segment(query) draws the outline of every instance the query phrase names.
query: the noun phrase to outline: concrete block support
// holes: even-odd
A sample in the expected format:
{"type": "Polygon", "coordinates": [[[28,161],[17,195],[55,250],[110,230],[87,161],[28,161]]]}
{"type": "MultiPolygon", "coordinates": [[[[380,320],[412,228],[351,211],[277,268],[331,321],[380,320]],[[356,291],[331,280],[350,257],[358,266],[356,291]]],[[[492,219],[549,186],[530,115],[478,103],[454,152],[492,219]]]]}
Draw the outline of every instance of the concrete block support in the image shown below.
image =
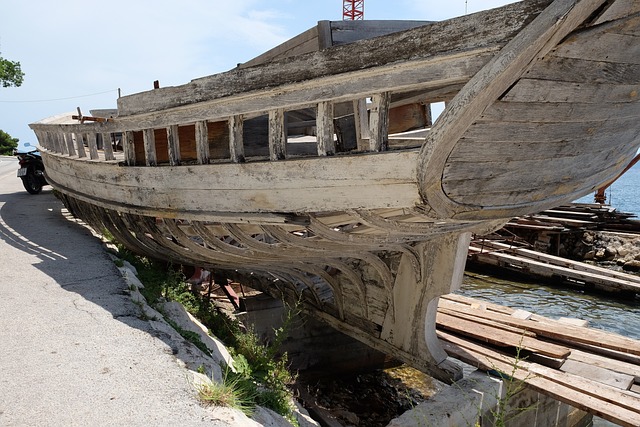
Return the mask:
{"type": "Polygon", "coordinates": [[[445,388],[425,402],[388,423],[388,427],[406,427],[431,426],[464,427],[472,426],[489,427],[500,425],[507,427],[583,427],[591,424],[592,416],[568,405],[526,388],[512,396],[508,401],[504,401],[509,384],[480,371],[473,371],[461,380],[445,388]]]}

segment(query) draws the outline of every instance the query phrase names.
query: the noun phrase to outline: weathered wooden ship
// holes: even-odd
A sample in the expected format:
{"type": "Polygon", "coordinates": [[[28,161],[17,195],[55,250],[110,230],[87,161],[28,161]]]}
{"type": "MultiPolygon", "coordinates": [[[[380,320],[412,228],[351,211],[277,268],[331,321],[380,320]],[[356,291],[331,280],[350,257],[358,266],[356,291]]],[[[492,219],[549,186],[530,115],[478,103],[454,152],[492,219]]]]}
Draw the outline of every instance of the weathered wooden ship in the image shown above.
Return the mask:
{"type": "Polygon", "coordinates": [[[460,377],[460,368],[447,360],[434,331],[437,298],[460,285],[470,233],[491,231],[515,216],[541,211],[584,196],[618,174],[635,155],[640,143],[640,2],[636,0],[531,0],[484,12],[436,23],[325,22],[259,57],[230,71],[174,86],[118,98],[117,111],[92,113],[92,117],[62,115],[31,124],[42,150],[47,177],[72,212],[98,229],[106,229],[136,252],[179,263],[208,267],[277,297],[301,301],[306,311],[340,330],[437,377],[447,379],[460,377]],[[430,104],[446,102],[442,115],[431,124],[430,104]]]}

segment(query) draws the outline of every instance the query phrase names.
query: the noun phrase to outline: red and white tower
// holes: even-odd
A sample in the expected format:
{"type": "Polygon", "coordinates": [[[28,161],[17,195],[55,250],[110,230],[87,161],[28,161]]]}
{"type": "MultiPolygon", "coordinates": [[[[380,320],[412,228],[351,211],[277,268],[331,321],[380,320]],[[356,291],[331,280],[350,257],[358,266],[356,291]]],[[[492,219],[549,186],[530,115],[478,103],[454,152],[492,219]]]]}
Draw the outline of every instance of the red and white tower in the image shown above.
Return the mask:
{"type": "Polygon", "coordinates": [[[364,20],[364,0],[343,0],[343,20],[364,20]]]}

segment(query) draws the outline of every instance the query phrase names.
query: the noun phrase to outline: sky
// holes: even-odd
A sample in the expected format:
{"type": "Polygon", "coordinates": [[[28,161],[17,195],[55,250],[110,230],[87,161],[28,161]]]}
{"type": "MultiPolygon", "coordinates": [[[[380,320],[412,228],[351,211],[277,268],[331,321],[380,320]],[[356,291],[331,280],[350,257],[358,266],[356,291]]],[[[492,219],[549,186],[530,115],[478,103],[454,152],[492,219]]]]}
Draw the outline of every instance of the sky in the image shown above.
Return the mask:
{"type": "MultiPolygon", "coordinates": [[[[74,112],[78,106],[86,116],[94,108],[115,108],[119,89],[122,96],[152,89],[156,79],[162,87],[186,84],[192,79],[226,71],[316,25],[319,20],[342,20],[342,0],[144,0],[111,0],[107,2],[91,2],[76,0],[0,0],[0,57],[19,62],[25,75],[23,84],[17,88],[0,88],[0,128],[22,143],[36,144],[35,136],[27,124],[61,113],[74,112]]],[[[509,0],[365,0],[364,18],[368,20],[383,19],[400,19],[438,21],[514,2],[509,0]]]]}

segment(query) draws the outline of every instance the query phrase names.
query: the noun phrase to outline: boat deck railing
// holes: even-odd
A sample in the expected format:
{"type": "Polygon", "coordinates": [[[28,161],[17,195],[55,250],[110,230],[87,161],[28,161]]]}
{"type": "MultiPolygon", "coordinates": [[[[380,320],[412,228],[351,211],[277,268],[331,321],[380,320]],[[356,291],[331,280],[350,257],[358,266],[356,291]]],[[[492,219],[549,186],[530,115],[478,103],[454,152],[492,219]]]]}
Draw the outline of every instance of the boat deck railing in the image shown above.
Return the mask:
{"type": "Polygon", "coordinates": [[[33,125],[40,145],[48,152],[83,160],[117,162],[130,166],[189,165],[227,162],[240,163],[250,161],[275,161],[294,158],[367,153],[420,147],[431,125],[431,105],[425,101],[408,103],[401,101],[391,104],[391,91],[347,102],[324,101],[298,111],[312,111],[316,116],[314,121],[292,122],[288,116],[296,111],[278,107],[258,116],[254,113],[234,115],[221,120],[217,117],[192,123],[174,124],[167,126],[117,130],[118,118],[106,119],[101,122],[49,124],[43,122],[33,125]],[[396,131],[390,134],[389,121],[394,114],[404,115],[391,131],[396,131]],[[306,127],[298,134],[293,133],[302,126],[306,127]]]}

